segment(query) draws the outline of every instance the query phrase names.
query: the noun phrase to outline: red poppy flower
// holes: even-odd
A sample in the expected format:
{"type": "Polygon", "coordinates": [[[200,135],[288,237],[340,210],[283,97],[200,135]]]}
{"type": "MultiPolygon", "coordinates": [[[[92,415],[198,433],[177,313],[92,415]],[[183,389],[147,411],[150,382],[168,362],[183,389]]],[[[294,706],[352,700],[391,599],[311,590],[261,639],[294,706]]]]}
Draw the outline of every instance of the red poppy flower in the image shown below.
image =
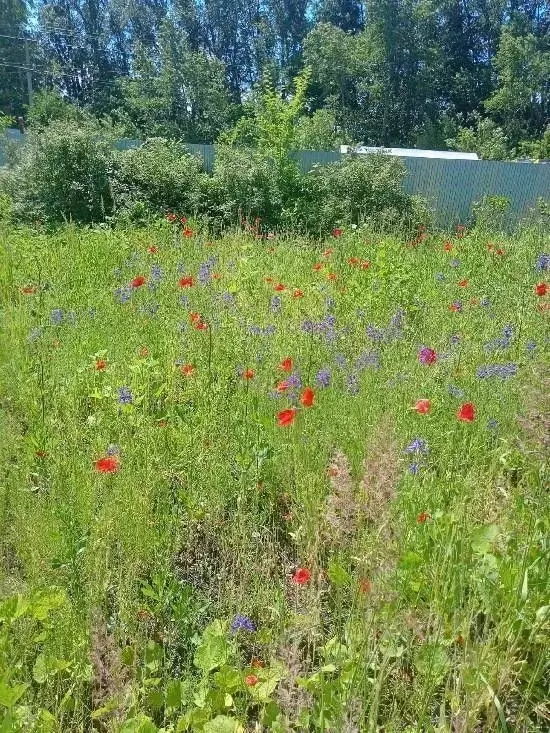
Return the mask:
{"type": "Polygon", "coordinates": [[[475,418],[475,407],[473,403],[465,403],[458,409],[457,414],[457,419],[464,422],[473,422],[475,418]]]}
{"type": "Polygon", "coordinates": [[[188,363],[187,364],[181,365],[179,369],[180,373],[185,376],[191,376],[195,371],[195,367],[188,363]]]}
{"type": "Polygon", "coordinates": [[[185,227],[182,232],[183,236],[187,238],[189,238],[193,237],[193,230],[188,227],[185,227]]]}
{"type": "Polygon", "coordinates": [[[548,290],[549,287],[547,283],[543,282],[539,283],[535,286],[535,291],[538,296],[543,296],[547,294],[548,290]]]}
{"type": "Polygon", "coordinates": [[[428,414],[431,409],[431,400],[423,398],[422,399],[418,399],[415,403],[414,407],[412,409],[416,411],[419,414],[428,414]]]}
{"type": "Polygon", "coordinates": [[[181,278],[178,283],[181,288],[194,286],[195,282],[193,277],[189,275],[188,275],[181,278]]]}
{"type": "Polygon", "coordinates": [[[300,298],[304,297],[304,294],[302,290],[297,288],[293,292],[293,297],[296,298],[300,298]]]}
{"type": "Polygon", "coordinates": [[[46,457],[47,455],[46,451],[42,450],[39,450],[35,452],[35,456],[38,458],[42,459],[46,457]]]}
{"type": "Polygon", "coordinates": [[[285,357],[287,358],[283,359],[279,365],[279,369],[286,372],[291,372],[293,368],[293,361],[291,357],[285,357]]]}
{"type": "Polygon", "coordinates": [[[333,252],[334,251],[331,247],[323,252],[323,256],[325,257],[329,257],[333,252]]]}
{"type": "Polygon", "coordinates": [[[281,392],[283,392],[287,390],[289,386],[289,384],[287,380],[282,380],[284,381],[279,382],[276,387],[276,391],[281,392]]]}
{"type": "Polygon", "coordinates": [[[173,213],[169,213],[166,217],[169,222],[173,223],[176,219],[176,215],[173,213]]]}
{"type": "Polygon", "coordinates": [[[291,426],[295,420],[296,412],[296,408],[290,408],[281,411],[277,415],[278,426],[291,426]]]}
{"type": "Polygon", "coordinates": [[[250,666],[254,668],[264,668],[265,666],[265,662],[259,658],[253,657],[250,662],[250,666]]]}
{"type": "Polygon", "coordinates": [[[453,247],[452,243],[450,242],[445,242],[444,247],[444,251],[448,252],[451,251],[452,251],[453,247]]]}
{"type": "Polygon", "coordinates": [[[114,455],[112,456],[105,456],[95,461],[95,468],[97,472],[104,473],[113,473],[118,471],[120,466],[120,462],[118,456],[114,455]]]}
{"type": "Polygon", "coordinates": [[[369,593],[371,592],[372,588],[372,583],[368,580],[364,579],[360,581],[359,586],[360,592],[364,594],[369,593]]]}
{"type": "Polygon", "coordinates": [[[244,681],[246,685],[252,687],[256,685],[259,681],[259,679],[255,674],[251,674],[246,676],[245,675],[244,681]]]}
{"type": "Polygon", "coordinates": [[[332,236],[336,238],[341,236],[343,233],[343,229],[339,228],[334,228],[332,231],[332,236]]]}
{"type": "Polygon", "coordinates": [[[190,320],[192,324],[193,324],[201,320],[201,317],[199,313],[195,312],[191,312],[190,315],[190,320]]]}
{"type": "Polygon", "coordinates": [[[309,582],[311,578],[311,573],[308,569],[304,568],[298,568],[295,572],[292,577],[293,582],[299,585],[303,585],[309,582]]]}
{"type": "Polygon", "coordinates": [[[279,283],[274,287],[275,291],[280,292],[284,291],[286,288],[284,284],[280,283],[279,283]]]}
{"type": "Polygon", "coordinates": [[[243,379],[248,380],[253,379],[255,376],[255,371],[252,369],[246,369],[242,374],[243,379]]]}
{"type": "Polygon", "coordinates": [[[367,270],[371,265],[371,262],[367,260],[361,263],[361,267],[363,270],[367,270]]]}
{"type": "Polygon", "coordinates": [[[95,370],[98,371],[102,371],[106,368],[107,364],[107,360],[100,358],[102,359],[97,359],[95,363],[95,370]]]}
{"type": "Polygon", "coordinates": [[[338,276],[335,273],[329,273],[328,275],[328,279],[332,281],[338,280],[337,279],[338,276]]]}
{"type": "Polygon", "coordinates": [[[460,224],[456,226],[456,231],[458,239],[459,238],[463,237],[466,227],[463,225],[460,224]]]}
{"type": "Polygon", "coordinates": [[[182,225],[186,224],[187,220],[187,217],[183,216],[180,218],[180,222],[182,225]]]}
{"type": "Polygon", "coordinates": [[[421,512],[417,517],[417,522],[421,524],[422,523],[431,518],[430,514],[426,512],[421,512]]]}
{"type": "Polygon", "coordinates": [[[467,287],[469,283],[470,282],[466,279],[464,279],[460,281],[459,280],[458,285],[460,287],[467,287]]]}
{"type": "Polygon", "coordinates": [[[132,288],[137,288],[143,286],[146,282],[146,278],[142,275],[138,275],[140,276],[136,276],[133,280],[132,279],[130,284],[132,288]]]}
{"type": "Polygon", "coordinates": [[[360,261],[361,260],[357,257],[352,257],[348,259],[348,264],[351,266],[358,265],[360,261]]]}
{"type": "Polygon", "coordinates": [[[317,263],[313,266],[313,270],[316,271],[318,271],[322,269],[324,267],[324,263],[317,263]]]}
{"type": "Polygon", "coordinates": [[[301,404],[305,407],[310,407],[314,404],[315,394],[313,389],[309,387],[306,387],[303,392],[300,400],[301,404]]]}
{"type": "Polygon", "coordinates": [[[148,357],[149,353],[149,351],[147,347],[143,346],[144,347],[141,347],[138,353],[141,358],[145,358],[148,357]]]}
{"type": "Polygon", "coordinates": [[[167,420],[165,419],[161,419],[156,422],[157,427],[165,427],[167,424],[167,420]]]}
{"type": "Polygon", "coordinates": [[[217,280],[221,279],[222,275],[221,274],[216,272],[212,274],[212,279],[217,280]]]}
{"type": "Polygon", "coordinates": [[[452,303],[449,307],[449,310],[452,312],[461,312],[461,308],[460,304],[456,303],[452,303]]]}
{"type": "Polygon", "coordinates": [[[21,293],[27,295],[35,294],[37,292],[37,288],[34,286],[25,286],[21,288],[21,293]]]}
{"type": "Polygon", "coordinates": [[[196,330],[207,330],[208,328],[208,324],[207,324],[201,320],[194,323],[194,326],[196,330]]]}
{"type": "Polygon", "coordinates": [[[504,250],[502,248],[498,248],[496,251],[496,254],[502,256],[504,254],[504,250]]]}
{"type": "Polygon", "coordinates": [[[271,277],[264,277],[264,281],[267,283],[273,283],[273,278],[271,277]]]}
{"type": "Polygon", "coordinates": [[[158,253],[158,249],[156,246],[152,245],[147,248],[147,252],[151,254],[156,254],[158,253]]]}

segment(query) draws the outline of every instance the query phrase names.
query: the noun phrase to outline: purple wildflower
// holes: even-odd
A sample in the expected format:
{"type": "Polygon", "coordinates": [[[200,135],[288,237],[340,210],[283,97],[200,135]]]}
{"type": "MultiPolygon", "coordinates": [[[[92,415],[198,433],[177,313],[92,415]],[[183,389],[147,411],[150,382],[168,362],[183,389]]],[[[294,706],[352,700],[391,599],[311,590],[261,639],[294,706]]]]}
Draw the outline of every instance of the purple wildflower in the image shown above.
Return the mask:
{"type": "Polygon", "coordinates": [[[271,298],[270,309],[272,313],[279,313],[281,310],[282,305],[282,301],[280,297],[276,295],[275,295],[271,298]]]}
{"type": "Polygon", "coordinates": [[[356,366],[357,371],[361,371],[365,369],[369,368],[380,369],[380,357],[379,353],[375,352],[370,352],[366,351],[361,354],[357,360],[356,366]]]}
{"type": "Polygon", "coordinates": [[[256,631],[256,627],[253,621],[248,617],[240,614],[236,614],[233,621],[231,625],[231,629],[233,633],[237,633],[239,631],[253,632],[256,631]]]}
{"type": "Polygon", "coordinates": [[[133,397],[131,391],[129,387],[124,386],[118,389],[119,397],[119,404],[131,404],[133,401],[133,397]]]}
{"type": "Polygon", "coordinates": [[[421,454],[425,456],[429,453],[429,449],[424,439],[417,437],[411,441],[411,442],[404,450],[405,453],[421,454]]]}
{"type": "Polygon", "coordinates": [[[541,253],[538,257],[535,265],[535,269],[540,272],[544,272],[550,270],[550,253],[541,253]]]}
{"type": "Polygon", "coordinates": [[[320,387],[324,388],[328,388],[330,384],[331,377],[331,373],[329,367],[322,367],[317,373],[315,378],[316,384],[320,387]]]}
{"type": "Polygon", "coordinates": [[[50,317],[51,322],[55,325],[59,325],[63,320],[63,313],[62,309],[58,308],[52,310],[50,317]]]}
{"type": "Polygon", "coordinates": [[[346,387],[349,394],[353,395],[357,395],[359,391],[358,375],[354,371],[347,376],[346,383],[346,387]]]}
{"type": "Polygon", "coordinates": [[[497,377],[504,380],[517,375],[518,365],[512,362],[501,364],[485,365],[478,368],[476,374],[479,379],[491,378],[492,377],[497,377]]]}
{"type": "Polygon", "coordinates": [[[115,444],[110,444],[107,448],[107,455],[112,456],[121,454],[120,453],[120,446],[119,446],[115,444]]]}

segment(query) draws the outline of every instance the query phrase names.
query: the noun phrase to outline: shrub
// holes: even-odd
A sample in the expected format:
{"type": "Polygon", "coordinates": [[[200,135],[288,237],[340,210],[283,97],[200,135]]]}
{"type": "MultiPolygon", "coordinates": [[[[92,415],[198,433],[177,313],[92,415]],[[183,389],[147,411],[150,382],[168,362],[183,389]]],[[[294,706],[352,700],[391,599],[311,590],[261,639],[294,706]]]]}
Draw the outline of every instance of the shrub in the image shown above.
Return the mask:
{"type": "Polygon", "coordinates": [[[239,214],[252,220],[259,216],[266,227],[276,227],[280,222],[281,212],[283,208],[283,193],[281,189],[280,168],[273,159],[254,150],[222,146],[217,148],[213,174],[207,185],[208,206],[206,211],[207,215],[220,223],[233,224],[239,220],[239,214]]]}
{"type": "Polygon", "coordinates": [[[83,223],[99,222],[113,209],[109,181],[113,157],[111,132],[95,123],[88,122],[77,128],[73,122],[59,121],[53,123],[42,131],[29,133],[21,149],[18,162],[4,178],[4,185],[13,200],[14,212],[20,219],[52,221],[72,220],[83,223]]]}
{"type": "Polygon", "coordinates": [[[197,211],[205,185],[204,179],[207,175],[201,172],[203,164],[199,158],[188,153],[183,143],[163,138],[150,138],[139,148],[119,152],[115,154],[115,166],[112,181],[112,191],[117,215],[133,219],[140,219],[152,214],[170,211],[193,213],[197,211]]]}
{"type": "Polygon", "coordinates": [[[294,215],[299,223],[309,231],[326,231],[337,224],[360,224],[366,222],[390,226],[415,225],[419,216],[419,208],[412,197],[404,191],[402,184],[407,169],[400,159],[379,154],[369,155],[346,156],[342,162],[316,167],[303,177],[301,195],[296,203],[294,215]]]}

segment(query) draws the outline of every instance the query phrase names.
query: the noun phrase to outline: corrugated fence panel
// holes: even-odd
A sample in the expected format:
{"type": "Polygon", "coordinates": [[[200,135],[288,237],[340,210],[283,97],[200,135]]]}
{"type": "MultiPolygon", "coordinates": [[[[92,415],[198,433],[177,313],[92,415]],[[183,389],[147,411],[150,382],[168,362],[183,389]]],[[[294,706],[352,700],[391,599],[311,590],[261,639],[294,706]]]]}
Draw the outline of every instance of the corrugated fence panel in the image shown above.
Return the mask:
{"type": "MultiPolygon", "coordinates": [[[[427,198],[435,212],[437,225],[448,227],[459,222],[466,223],[471,216],[473,203],[479,200],[485,195],[498,195],[507,197],[511,203],[509,222],[513,223],[524,217],[540,197],[550,199],[550,163],[536,163],[526,162],[458,160],[402,157],[407,169],[404,185],[408,192],[421,195],[427,198]]],[[[296,151],[292,155],[304,173],[318,165],[325,165],[342,160],[344,156],[339,151],[296,151]]],[[[214,166],[215,145],[187,144],[189,152],[202,158],[205,170],[211,172],[214,166]]],[[[142,143],[138,140],[125,138],[119,140],[114,146],[119,150],[127,150],[137,147],[142,143]]],[[[24,142],[25,136],[15,129],[4,131],[12,144],[24,142]]],[[[0,148],[0,166],[6,163],[0,148]]]]}

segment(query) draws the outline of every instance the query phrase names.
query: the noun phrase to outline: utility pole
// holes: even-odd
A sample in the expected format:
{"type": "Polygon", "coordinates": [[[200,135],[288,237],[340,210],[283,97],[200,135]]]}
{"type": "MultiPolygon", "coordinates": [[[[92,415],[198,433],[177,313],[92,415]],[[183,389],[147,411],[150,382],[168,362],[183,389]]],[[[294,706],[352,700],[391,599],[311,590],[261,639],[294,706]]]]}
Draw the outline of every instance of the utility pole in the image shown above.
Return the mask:
{"type": "Polygon", "coordinates": [[[27,87],[29,107],[31,106],[33,98],[32,74],[30,63],[30,52],[28,39],[29,38],[25,37],[25,59],[26,71],[27,87]]]}

